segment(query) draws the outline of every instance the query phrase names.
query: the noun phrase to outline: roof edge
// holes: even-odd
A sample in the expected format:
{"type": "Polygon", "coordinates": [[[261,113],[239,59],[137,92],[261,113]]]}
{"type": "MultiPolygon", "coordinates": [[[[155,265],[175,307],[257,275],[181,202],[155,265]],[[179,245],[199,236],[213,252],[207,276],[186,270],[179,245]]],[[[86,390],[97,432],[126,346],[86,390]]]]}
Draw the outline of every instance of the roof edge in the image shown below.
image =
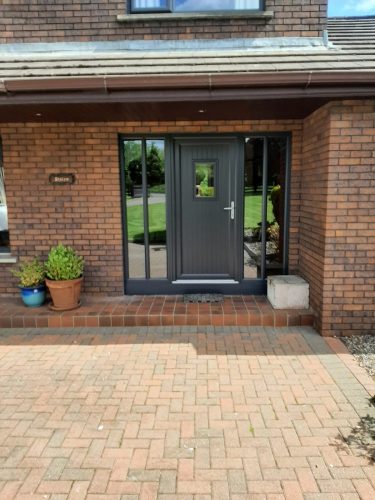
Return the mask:
{"type": "Polygon", "coordinates": [[[368,15],[366,16],[328,16],[327,19],[328,21],[333,20],[342,20],[340,19],[347,20],[355,20],[370,19],[374,19],[375,21],[375,15],[368,15]]]}
{"type": "Polygon", "coordinates": [[[0,79],[0,93],[10,94],[15,93],[31,93],[46,92],[57,93],[70,91],[85,92],[95,91],[112,92],[124,90],[147,90],[194,89],[244,88],[265,87],[294,87],[305,88],[313,86],[330,86],[334,85],[347,86],[351,85],[366,86],[375,84],[375,71],[343,72],[344,71],[316,72],[311,71],[307,72],[280,72],[241,74],[171,75],[147,75],[147,79],[142,76],[117,76],[50,78],[20,79],[0,79]]]}

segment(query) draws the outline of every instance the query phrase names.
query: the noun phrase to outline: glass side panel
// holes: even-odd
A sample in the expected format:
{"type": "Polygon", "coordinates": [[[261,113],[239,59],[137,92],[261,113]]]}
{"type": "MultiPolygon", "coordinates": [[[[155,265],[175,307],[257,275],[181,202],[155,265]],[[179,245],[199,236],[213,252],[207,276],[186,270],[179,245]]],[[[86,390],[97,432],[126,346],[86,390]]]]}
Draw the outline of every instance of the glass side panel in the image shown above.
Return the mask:
{"type": "Polygon", "coordinates": [[[167,278],[167,272],[166,233],[166,201],[165,178],[165,144],[164,140],[152,139],[146,141],[146,154],[148,195],[148,210],[149,232],[150,278],[167,278]]]}
{"type": "Polygon", "coordinates": [[[268,191],[267,195],[268,199],[267,208],[267,240],[266,263],[266,275],[279,274],[283,274],[284,240],[283,236],[285,227],[284,213],[285,205],[285,189],[286,171],[287,149],[287,139],[284,137],[270,137],[268,140],[268,191]]]}
{"type": "Polygon", "coordinates": [[[211,11],[234,10],[260,10],[260,0],[189,0],[174,0],[174,11],[185,11],[189,12],[200,11],[211,11]]]}
{"type": "Polygon", "coordinates": [[[142,194],[142,140],[126,140],[124,143],[125,169],[126,207],[127,219],[126,224],[128,244],[129,278],[145,278],[145,254],[144,231],[144,206],[142,194]]]}
{"type": "Polygon", "coordinates": [[[216,165],[215,162],[194,162],[195,189],[195,198],[215,198],[215,169],[216,165]]]}
{"type": "Polygon", "coordinates": [[[261,261],[262,239],[261,224],[262,226],[262,206],[263,198],[262,194],[263,172],[263,158],[264,138],[249,138],[245,140],[245,157],[244,180],[244,279],[261,278],[261,261]]]}

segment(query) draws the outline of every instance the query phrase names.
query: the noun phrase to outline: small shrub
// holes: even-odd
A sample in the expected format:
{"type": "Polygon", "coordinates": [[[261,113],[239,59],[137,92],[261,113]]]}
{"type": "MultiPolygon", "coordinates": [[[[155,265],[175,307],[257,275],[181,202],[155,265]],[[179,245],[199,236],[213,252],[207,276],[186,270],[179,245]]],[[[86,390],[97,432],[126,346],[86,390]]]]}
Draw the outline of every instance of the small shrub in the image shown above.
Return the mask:
{"type": "Polygon", "coordinates": [[[281,206],[282,196],[281,185],[277,183],[272,189],[270,194],[270,198],[272,203],[273,210],[273,214],[276,221],[280,226],[281,222],[281,206]]]}
{"type": "Polygon", "coordinates": [[[277,222],[275,222],[269,226],[267,230],[267,236],[269,241],[272,242],[275,254],[279,255],[280,251],[280,228],[277,222]]]}
{"type": "Polygon", "coordinates": [[[40,285],[44,282],[45,276],[45,269],[43,264],[36,258],[31,261],[20,263],[19,268],[17,269],[11,269],[11,274],[19,279],[19,286],[23,288],[31,288],[36,287],[40,285]]]}
{"type": "Polygon", "coordinates": [[[84,267],[84,261],[83,257],[77,255],[71,247],[60,244],[50,249],[50,251],[45,266],[47,278],[57,281],[77,279],[82,276],[84,267]]]}

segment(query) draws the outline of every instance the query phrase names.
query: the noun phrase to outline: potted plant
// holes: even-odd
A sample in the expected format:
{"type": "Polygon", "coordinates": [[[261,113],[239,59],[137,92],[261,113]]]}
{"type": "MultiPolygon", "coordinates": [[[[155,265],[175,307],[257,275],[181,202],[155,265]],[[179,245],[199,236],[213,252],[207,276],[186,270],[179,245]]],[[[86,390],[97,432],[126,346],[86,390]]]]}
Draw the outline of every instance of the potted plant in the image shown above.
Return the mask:
{"type": "Polygon", "coordinates": [[[49,307],[54,310],[62,311],[74,309],[80,307],[80,294],[83,277],[84,261],[83,257],[77,255],[73,248],[60,244],[51,248],[45,265],[46,277],[46,283],[51,295],[52,303],[49,307]]]}
{"type": "Polygon", "coordinates": [[[43,264],[36,258],[31,261],[20,263],[20,264],[18,269],[11,269],[12,274],[20,280],[18,286],[20,289],[20,294],[24,304],[29,307],[40,307],[45,301],[46,294],[45,279],[45,270],[43,264]]]}

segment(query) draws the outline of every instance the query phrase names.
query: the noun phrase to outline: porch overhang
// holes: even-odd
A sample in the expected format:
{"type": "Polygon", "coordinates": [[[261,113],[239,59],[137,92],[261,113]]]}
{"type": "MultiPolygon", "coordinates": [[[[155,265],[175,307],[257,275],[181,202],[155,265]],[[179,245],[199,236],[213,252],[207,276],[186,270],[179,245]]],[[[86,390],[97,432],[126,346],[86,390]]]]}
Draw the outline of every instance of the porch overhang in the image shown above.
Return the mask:
{"type": "Polygon", "coordinates": [[[55,121],[70,121],[74,120],[95,121],[142,120],[251,119],[294,119],[303,118],[327,102],[338,99],[371,98],[375,96],[375,70],[358,72],[338,71],[316,71],[300,72],[233,74],[155,75],[112,76],[0,79],[0,122],[35,121],[39,119],[55,121]]]}
{"type": "Polygon", "coordinates": [[[332,21],[324,37],[288,37],[178,40],[142,40],[18,44],[0,45],[0,122],[49,120],[58,121],[153,121],[176,120],[296,119],[305,117],[325,103],[337,99],[361,99],[375,96],[375,63],[373,38],[367,35],[375,27],[375,21],[372,19],[343,25],[332,21]],[[354,43],[352,33],[357,37],[354,43]]]}

